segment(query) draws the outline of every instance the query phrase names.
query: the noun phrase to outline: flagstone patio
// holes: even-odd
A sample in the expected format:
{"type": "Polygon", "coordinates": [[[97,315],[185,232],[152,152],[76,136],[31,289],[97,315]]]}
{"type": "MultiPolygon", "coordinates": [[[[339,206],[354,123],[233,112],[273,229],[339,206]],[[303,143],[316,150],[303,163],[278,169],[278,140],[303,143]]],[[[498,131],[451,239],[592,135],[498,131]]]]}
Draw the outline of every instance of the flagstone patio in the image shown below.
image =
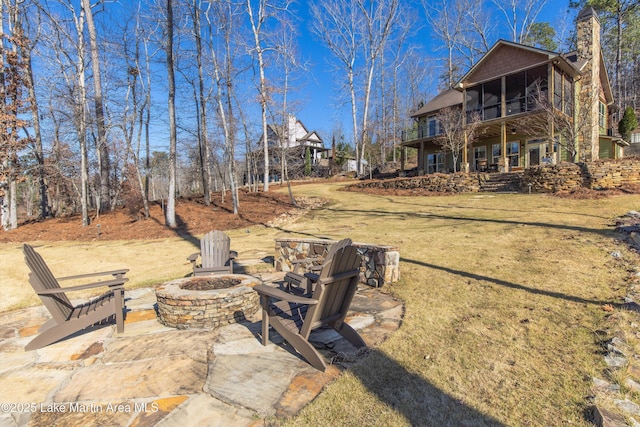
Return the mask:
{"type": "MultiPolygon", "coordinates": [[[[270,345],[262,346],[260,341],[261,315],[259,311],[245,321],[214,329],[176,329],[163,326],[156,318],[156,298],[153,288],[126,291],[127,315],[124,334],[115,334],[115,325],[94,328],[39,350],[25,352],[24,347],[48,318],[48,313],[42,306],[0,314],[0,426],[53,425],[77,426],[95,425],[134,426],[169,425],[249,426],[260,425],[266,416],[293,416],[317,396],[325,386],[353,363],[366,363],[366,350],[362,353],[332,330],[320,330],[312,334],[311,340],[333,364],[323,373],[313,369],[273,330],[270,345]]],[[[357,330],[370,347],[377,346],[399,327],[403,314],[402,304],[381,290],[362,286],[354,299],[347,322],[357,330]]],[[[270,273],[261,277],[267,283],[279,281],[284,273],[270,273]]]]}

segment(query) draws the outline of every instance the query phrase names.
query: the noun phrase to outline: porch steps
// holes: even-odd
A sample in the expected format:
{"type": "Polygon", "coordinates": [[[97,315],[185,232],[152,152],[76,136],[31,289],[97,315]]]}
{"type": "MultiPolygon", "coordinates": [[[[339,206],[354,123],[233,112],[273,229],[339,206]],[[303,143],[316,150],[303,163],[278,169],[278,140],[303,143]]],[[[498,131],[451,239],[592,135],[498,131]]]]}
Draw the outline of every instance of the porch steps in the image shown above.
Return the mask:
{"type": "Polygon", "coordinates": [[[522,172],[511,172],[507,173],[495,173],[481,174],[479,175],[480,185],[480,192],[509,193],[516,193],[521,190],[522,172]]]}

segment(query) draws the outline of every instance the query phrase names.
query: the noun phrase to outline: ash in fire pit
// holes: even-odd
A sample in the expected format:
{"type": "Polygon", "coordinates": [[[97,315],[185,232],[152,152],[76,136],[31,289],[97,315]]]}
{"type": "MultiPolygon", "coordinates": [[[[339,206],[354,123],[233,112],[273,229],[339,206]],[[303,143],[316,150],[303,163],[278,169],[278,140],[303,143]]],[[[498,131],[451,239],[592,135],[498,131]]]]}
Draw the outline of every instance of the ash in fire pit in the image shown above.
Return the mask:
{"type": "Polygon", "coordinates": [[[181,278],[156,287],[156,293],[158,312],[158,320],[166,326],[182,329],[197,328],[215,328],[227,324],[242,321],[257,312],[259,308],[259,296],[252,288],[262,281],[252,276],[236,274],[227,274],[219,276],[181,278]]]}
{"type": "Polygon", "coordinates": [[[205,291],[230,288],[239,285],[242,281],[241,279],[222,276],[223,277],[201,278],[195,278],[191,279],[187,282],[180,285],[180,289],[198,291],[205,291]]]}

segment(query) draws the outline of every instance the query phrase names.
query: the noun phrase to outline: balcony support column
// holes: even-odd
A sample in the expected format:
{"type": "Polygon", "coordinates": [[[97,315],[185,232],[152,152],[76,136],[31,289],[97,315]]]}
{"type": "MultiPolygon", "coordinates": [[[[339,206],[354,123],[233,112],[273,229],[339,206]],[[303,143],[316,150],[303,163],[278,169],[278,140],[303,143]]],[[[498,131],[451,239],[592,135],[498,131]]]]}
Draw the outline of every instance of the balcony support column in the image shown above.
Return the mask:
{"type": "Polygon", "coordinates": [[[506,122],[502,120],[501,125],[501,155],[500,159],[502,164],[498,166],[501,172],[508,172],[509,168],[507,152],[507,135],[506,122]]]}

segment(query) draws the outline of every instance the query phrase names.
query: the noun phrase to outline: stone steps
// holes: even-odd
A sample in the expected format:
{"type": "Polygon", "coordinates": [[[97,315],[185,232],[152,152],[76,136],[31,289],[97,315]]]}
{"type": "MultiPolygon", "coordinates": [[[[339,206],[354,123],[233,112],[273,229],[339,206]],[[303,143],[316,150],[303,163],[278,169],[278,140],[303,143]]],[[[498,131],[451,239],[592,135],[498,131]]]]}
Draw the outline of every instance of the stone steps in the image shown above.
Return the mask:
{"type": "Polygon", "coordinates": [[[487,174],[485,179],[480,178],[480,192],[495,192],[516,193],[520,191],[522,179],[522,173],[516,172],[510,173],[493,173],[487,174]]]}

